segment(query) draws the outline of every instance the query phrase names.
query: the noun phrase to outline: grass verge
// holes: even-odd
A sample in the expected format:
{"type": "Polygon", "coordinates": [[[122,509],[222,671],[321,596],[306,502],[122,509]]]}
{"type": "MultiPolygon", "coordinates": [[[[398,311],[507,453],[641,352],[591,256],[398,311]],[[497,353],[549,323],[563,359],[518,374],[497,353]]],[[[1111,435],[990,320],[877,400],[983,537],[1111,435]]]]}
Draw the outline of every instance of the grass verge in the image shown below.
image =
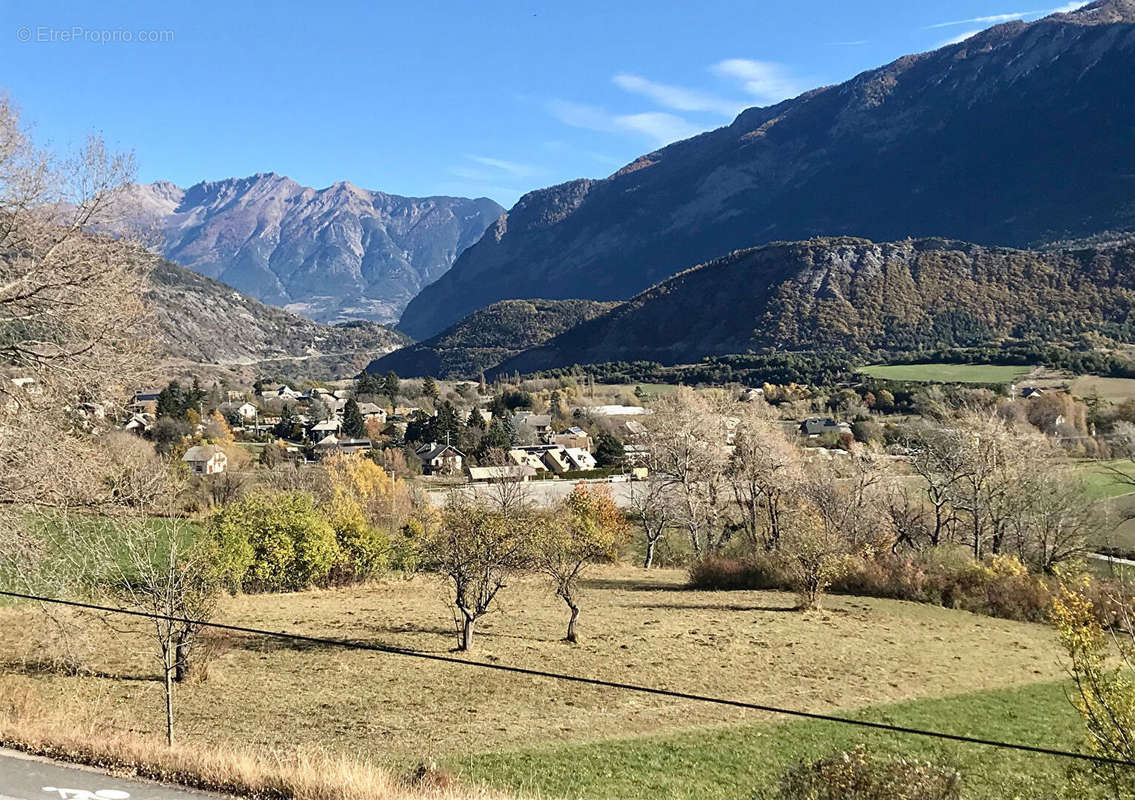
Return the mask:
{"type": "MultiPolygon", "coordinates": [[[[770,721],[655,736],[485,753],[444,762],[462,778],[498,788],[544,797],[599,798],[773,798],[780,776],[795,763],[823,758],[836,750],[863,744],[879,753],[927,760],[957,768],[963,775],[963,795],[967,800],[1019,798],[1085,798],[1081,788],[1075,791],[1066,782],[1066,759],[866,730],[828,722],[806,721],[770,721]]],[[[920,728],[1079,751],[1083,740],[1081,720],[1065,696],[1066,683],[1042,683],[1027,686],[886,705],[860,711],[851,716],[920,728]]]]}

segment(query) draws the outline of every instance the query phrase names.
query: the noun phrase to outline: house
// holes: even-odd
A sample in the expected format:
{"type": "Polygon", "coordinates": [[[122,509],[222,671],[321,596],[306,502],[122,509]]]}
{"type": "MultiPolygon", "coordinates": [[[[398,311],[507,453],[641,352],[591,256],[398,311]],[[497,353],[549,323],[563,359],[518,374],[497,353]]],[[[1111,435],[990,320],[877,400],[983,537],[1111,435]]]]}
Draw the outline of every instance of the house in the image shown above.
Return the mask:
{"type": "Polygon", "coordinates": [[[188,463],[192,474],[217,474],[225,471],[227,464],[227,457],[223,450],[214,446],[198,445],[188,449],[181,461],[188,463]]]}
{"type": "Polygon", "coordinates": [[[547,468],[558,475],[576,469],[568,457],[567,452],[564,448],[557,446],[552,446],[547,448],[542,452],[541,457],[547,468]]]}
{"type": "Polygon", "coordinates": [[[590,452],[594,450],[592,437],[584,430],[577,426],[573,426],[551,437],[550,442],[566,448],[580,448],[590,452]]]}
{"type": "Polygon", "coordinates": [[[851,434],[851,428],[849,424],[845,422],[837,422],[831,418],[822,418],[817,417],[804,420],[800,425],[799,429],[801,434],[811,437],[821,435],[827,433],[834,433],[838,435],[851,434]]]}
{"type": "Polygon", "coordinates": [[[1021,390],[1021,397],[1025,399],[1033,399],[1042,396],[1044,393],[1042,389],[1038,387],[1026,387],[1021,390]]]}
{"type": "Polygon", "coordinates": [[[650,454],[648,446],[641,444],[629,443],[624,445],[624,458],[627,464],[633,467],[641,467],[646,465],[649,459],[650,454]]]}
{"type": "Polygon", "coordinates": [[[322,458],[337,453],[347,455],[364,453],[372,448],[372,442],[368,439],[339,438],[333,434],[329,434],[314,445],[314,449],[318,457],[322,458]]]}
{"type": "Polygon", "coordinates": [[[764,392],[763,388],[745,388],[741,394],[740,398],[741,402],[752,402],[759,399],[764,399],[764,392]]]}
{"type": "Polygon", "coordinates": [[[525,425],[532,429],[538,435],[544,435],[551,432],[551,415],[541,415],[526,411],[515,413],[514,420],[519,425],[525,425]]]}
{"type": "Polygon", "coordinates": [[[309,434],[312,440],[320,441],[330,435],[336,435],[340,433],[341,429],[341,423],[339,419],[331,418],[333,419],[324,420],[313,425],[310,429],[309,434]]]}
{"type": "Polygon", "coordinates": [[[495,480],[510,480],[527,481],[536,474],[536,470],[530,466],[523,464],[504,465],[481,467],[469,467],[468,471],[471,480],[475,482],[495,480]]]}
{"type": "Polygon", "coordinates": [[[247,401],[236,409],[237,414],[246,422],[254,420],[258,413],[258,408],[247,401]]]}
{"type": "Polygon", "coordinates": [[[123,430],[140,435],[151,432],[154,422],[154,415],[145,413],[135,413],[131,417],[123,426],[123,430]]]}
{"type": "Polygon", "coordinates": [[[364,420],[377,419],[379,423],[385,425],[387,418],[386,410],[374,403],[364,402],[357,405],[364,420]]]}
{"type": "Polygon", "coordinates": [[[135,391],[134,399],[131,405],[131,410],[139,413],[156,414],[158,398],[161,390],[151,389],[140,389],[135,391]]]}
{"type": "Polygon", "coordinates": [[[533,452],[528,449],[516,448],[508,451],[508,458],[516,465],[530,467],[535,473],[546,472],[547,468],[541,458],[541,452],[533,452]]]}
{"type": "Polygon", "coordinates": [[[481,418],[486,426],[492,421],[493,416],[492,412],[486,409],[478,408],[474,410],[478,413],[481,418]]]}
{"type": "Polygon", "coordinates": [[[583,448],[573,447],[569,447],[564,449],[568,463],[572,465],[572,471],[587,471],[594,470],[597,466],[596,460],[592,454],[583,448]]]}
{"type": "Polygon", "coordinates": [[[448,444],[434,443],[424,445],[414,452],[422,462],[424,471],[428,474],[455,474],[461,472],[465,454],[455,447],[448,444]]]}

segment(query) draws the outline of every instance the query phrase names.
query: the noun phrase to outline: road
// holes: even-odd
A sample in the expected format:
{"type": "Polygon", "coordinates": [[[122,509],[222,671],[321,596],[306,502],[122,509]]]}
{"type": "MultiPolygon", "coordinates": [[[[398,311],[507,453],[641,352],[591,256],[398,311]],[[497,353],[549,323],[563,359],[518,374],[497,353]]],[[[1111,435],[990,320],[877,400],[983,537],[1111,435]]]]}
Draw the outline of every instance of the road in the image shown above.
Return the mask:
{"type": "Polygon", "coordinates": [[[156,783],[116,778],[94,769],[70,765],[64,765],[0,748],[0,800],[219,800],[220,796],[209,793],[169,787],[156,783]]]}
{"type": "MultiPolygon", "coordinates": [[[[542,480],[523,483],[526,498],[535,505],[541,507],[548,507],[567,496],[574,488],[576,481],[568,480],[542,480]]],[[[610,488],[616,505],[624,510],[629,508],[632,488],[636,485],[629,481],[610,482],[606,481],[594,481],[587,484],[606,486],[610,488]]],[[[457,485],[454,489],[468,496],[483,497],[492,497],[492,485],[487,483],[457,485]]],[[[432,504],[439,507],[444,506],[448,498],[450,489],[432,488],[426,491],[432,504]]]]}

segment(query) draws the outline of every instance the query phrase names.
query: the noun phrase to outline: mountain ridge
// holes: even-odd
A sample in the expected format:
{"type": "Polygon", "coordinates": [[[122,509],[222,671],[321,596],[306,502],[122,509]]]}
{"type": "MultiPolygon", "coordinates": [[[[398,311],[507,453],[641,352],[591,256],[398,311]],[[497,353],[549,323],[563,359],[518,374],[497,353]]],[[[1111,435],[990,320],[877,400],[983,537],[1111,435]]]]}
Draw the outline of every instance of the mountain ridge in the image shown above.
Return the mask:
{"type": "Polygon", "coordinates": [[[165,180],[133,186],[131,200],[143,225],[159,230],[161,255],[206,276],[219,280],[260,300],[326,323],[358,318],[391,323],[416,291],[445,272],[463,249],[474,242],[504,210],[491,199],[438,196],[412,198],[361,188],[343,180],[318,190],[279,174],[271,172],[197,183],[185,189],[165,180]]]}
{"type": "Polygon", "coordinates": [[[453,268],[409,302],[398,327],[417,338],[427,337],[477,307],[509,297],[587,297],[600,300],[623,300],[685,267],[729,251],[773,241],[848,234],[884,241],[907,237],[941,236],[984,244],[1022,247],[1135,227],[1135,153],[1130,134],[1135,125],[1135,107],[1120,91],[1129,81],[1135,54],[1135,12],[1131,0],[1104,0],[1070,13],[995,26],[959,43],[899,59],[834,86],[819,88],[773,106],[744,110],[731,124],[643,155],[606,179],[571,181],[527,194],[456,260],[453,268]]]}

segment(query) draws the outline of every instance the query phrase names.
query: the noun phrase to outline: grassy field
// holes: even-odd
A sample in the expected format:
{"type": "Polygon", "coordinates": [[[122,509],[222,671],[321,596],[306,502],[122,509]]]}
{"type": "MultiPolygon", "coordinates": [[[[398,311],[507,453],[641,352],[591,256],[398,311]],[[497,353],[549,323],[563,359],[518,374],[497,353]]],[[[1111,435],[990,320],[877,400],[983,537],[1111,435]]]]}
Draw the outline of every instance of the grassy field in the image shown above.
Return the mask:
{"type": "Polygon", "coordinates": [[[1031,367],[979,364],[900,364],[896,365],[875,365],[862,368],[860,372],[875,378],[898,381],[954,383],[1010,383],[1021,379],[1031,371],[1031,367]]]}
{"type": "MultiPolygon", "coordinates": [[[[446,762],[467,780],[529,796],[605,798],[729,798],[771,796],[780,776],[795,763],[827,757],[833,749],[867,745],[873,752],[916,758],[954,767],[964,775],[964,795],[968,800],[1014,798],[1080,798],[1086,795],[1063,788],[1066,762],[1055,758],[862,730],[834,723],[810,721],[775,722],[771,721],[672,734],[490,753],[446,762]]],[[[854,715],[861,718],[930,730],[966,732],[1013,742],[1078,750],[1082,743],[1082,723],[1066,697],[1067,686],[1061,682],[1041,684],[875,707],[854,715]]]]}
{"type": "Polygon", "coordinates": [[[1074,396],[1085,398],[1094,396],[1106,400],[1118,402],[1128,399],[1135,398],[1135,379],[1121,378],[1111,378],[1087,375],[1075,378],[1070,385],[1069,390],[1074,396]]]}
{"type": "MultiPolygon", "coordinates": [[[[181,739],[217,749],[229,744],[280,749],[328,745],[368,760],[404,766],[432,758],[471,777],[514,788],[539,788],[546,796],[575,795],[566,773],[576,764],[590,776],[580,787],[605,785],[604,769],[620,776],[607,795],[680,796],[750,758],[756,762],[737,774],[733,787],[844,741],[818,728],[789,733],[765,761],[758,746],[773,732],[773,722],[757,713],[385,655],[226,634],[210,636],[207,647],[215,654],[206,679],[183,686],[177,703],[181,739]],[[697,763],[700,769],[665,770],[663,790],[652,783],[659,752],[673,754],[668,764],[697,763]],[[672,743],[660,752],[648,737],[660,735],[672,743]],[[538,772],[547,783],[531,783],[538,772]]],[[[792,610],[794,597],[776,592],[696,592],[683,589],[684,573],[675,569],[650,572],[620,566],[598,569],[588,583],[579,646],[563,644],[564,609],[535,578],[516,581],[501,594],[502,612],[484,620],[474,658],[818,711],[849,711],[882,705],[1001,690],[1058,680],[1062,672],[1051,629],[903,602],[833,596],[826,611],[804,615],[792,610]]],[[[163,727],[156,657],[143,629],[116,631],[90,620],[89,635],[79,646],[89,675],[58,675],[38,667],[54,647],[49,627],[31,608],[0,608],[0,694],[33,691],[50,702],[96,716],[106,725],[157,738],[163,727]]],[[[449,653],[456,637],[440,583],[419,577],[344,589],[228,599],[221,618],[237,624],[449,653]]],[[[932,727],[1008,736],[1006,715],[985,700],[960,701],[952,717],[918,704],[875,713],[928,715],[932,727]]],[[[1061,732],[1068,722],[1052,719],[1044,725],[1024,724],[1019,732],[1036,738],[1061,732]]],[[[1055,704],[1037,714],[1060,716],[1055,704]]]]}

